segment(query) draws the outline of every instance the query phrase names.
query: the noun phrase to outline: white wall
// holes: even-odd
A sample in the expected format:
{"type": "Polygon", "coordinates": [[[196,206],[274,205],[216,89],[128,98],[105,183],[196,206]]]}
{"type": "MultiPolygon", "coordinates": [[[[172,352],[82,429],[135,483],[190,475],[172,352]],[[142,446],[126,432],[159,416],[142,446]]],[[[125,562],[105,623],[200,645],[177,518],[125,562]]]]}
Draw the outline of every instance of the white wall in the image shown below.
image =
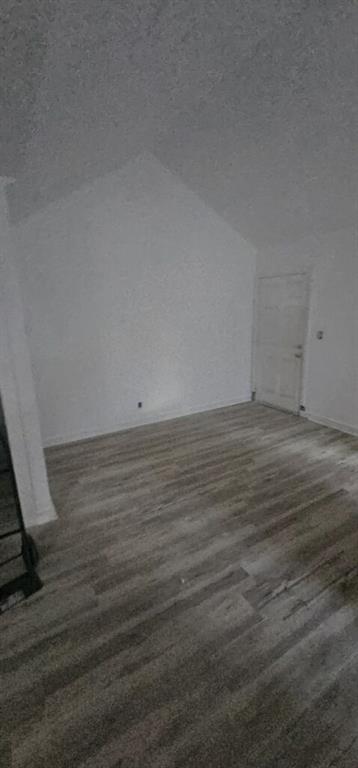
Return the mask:
{"type": "Polygon", "coordinates": [[[21,223],[16,230],[17,252],[44,439],[47,444],[71,440],[149,421],[248,400],[250,396],[251,334],[255,263],[255,252],[235,231],[150,155],[142,155],[119,172],[102,178],[21,223]],[[143,401],[143,410],[137,409],[137,401],[143,401]]]}
{"type": "Polygon", "coordinates": [[[22,303],[13,256],[11,232],[8,225],[5,192],[4,186],[0,184],[0,389],[16,478],[24,518],[26,525],[33,525],[49,521],[56,516],[50,495],[41,439],[38,414],[28,347],[24,324],[22,303]]]}
{"type": "Polygon", "coordinates": [[[258,274],[262,276],[284,272],[307,272],[311,278],[311,292],[309,326],[306,354],[304,393],[303,398],[308,418],[358,434],[358,247],[357,232],[351,228],[330,233],[319,239],[302,241],[287,247],[284,251],[263,250],[258,256],[258,274]],[[318,330],[323,330],[323,340],[316,339],[318,330]]]}

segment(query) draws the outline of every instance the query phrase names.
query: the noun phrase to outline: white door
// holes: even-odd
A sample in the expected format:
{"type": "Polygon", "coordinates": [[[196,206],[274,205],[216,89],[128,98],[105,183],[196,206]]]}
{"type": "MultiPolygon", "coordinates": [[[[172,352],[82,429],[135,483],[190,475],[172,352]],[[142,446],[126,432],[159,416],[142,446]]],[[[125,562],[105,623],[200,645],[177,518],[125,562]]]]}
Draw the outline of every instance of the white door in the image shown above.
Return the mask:
{"type": "Polygon", "coordinates": [[[281,276],[258,279],[254,375],[257,400],[298,413],[300,406],[300,400],[303,369],[303,357],[305,340],[308,296],[307,275],[283,275],[281,276]]]}

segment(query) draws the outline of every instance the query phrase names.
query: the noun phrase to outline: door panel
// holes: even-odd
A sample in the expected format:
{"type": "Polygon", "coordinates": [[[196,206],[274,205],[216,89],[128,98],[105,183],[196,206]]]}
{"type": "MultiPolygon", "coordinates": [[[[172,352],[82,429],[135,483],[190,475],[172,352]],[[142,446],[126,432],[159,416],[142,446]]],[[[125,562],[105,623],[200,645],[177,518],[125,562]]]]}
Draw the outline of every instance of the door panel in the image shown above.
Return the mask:
{"type": "Polygon", "coordinates": [[[258,279],[257,308],[257,320],[255,352],[255,383],[257,400],[281,407],[294,412],[299,412],[303,362],[303,353],[306,329],[307,303],[307,275],[285,275],[277,277],[263,278],[258,279]]]}

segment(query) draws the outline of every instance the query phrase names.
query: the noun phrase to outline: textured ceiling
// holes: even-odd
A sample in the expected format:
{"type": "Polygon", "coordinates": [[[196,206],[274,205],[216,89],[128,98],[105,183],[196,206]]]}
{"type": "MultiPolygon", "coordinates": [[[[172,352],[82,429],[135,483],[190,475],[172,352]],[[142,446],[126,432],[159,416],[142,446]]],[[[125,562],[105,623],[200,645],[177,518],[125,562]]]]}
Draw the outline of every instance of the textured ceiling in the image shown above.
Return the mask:
{"type": "Polygon", "coordinates": [[[358,4],[345,0],[264,0],[75,0],[30,0],[10,4],[5,34],[10,38],[1,75],[5,87],[3,172],[17,175],[11,206],[14,217],[20,217],[67,193],[87,180],[117,168],[137,154],[148,149],[198,193],[256,246],[280,243],[355,224],[357,213],[358,164],[357,160],[358,4]]]}
{"type": "Polygon", "coordinates": [[[54,19],[54,0],[1,0],[0,7],[0,174],[5,175],[15,174],[25,161],[26,144],[31,134],[31,121],[34,111],[37,85],[41,74],[41,68],[46,49],[48,27],[54,19]]]}

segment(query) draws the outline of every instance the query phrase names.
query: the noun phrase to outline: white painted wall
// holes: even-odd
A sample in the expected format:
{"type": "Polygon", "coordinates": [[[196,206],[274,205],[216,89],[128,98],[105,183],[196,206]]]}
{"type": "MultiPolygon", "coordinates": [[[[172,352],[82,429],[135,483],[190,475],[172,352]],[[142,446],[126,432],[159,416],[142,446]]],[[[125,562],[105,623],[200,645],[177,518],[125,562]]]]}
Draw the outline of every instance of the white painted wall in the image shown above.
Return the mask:
{"type": "Polygon", "coordinates": [[[50,495],[41,439],[37,406],[27,341],[25,330],[22,303],[13,256],[13,245],[8,221],[4,186],[0,184],[0,389],[16,478],[25,524],[29,526],[49,521],[56,516],[50,495]]]}
{"type": "Polygon", "coordinates": [[[358,434],[358,244],[357,233],[353,228],[330,233],[320,239],[301,241],[281,251],[268,250],[258,254],[258,275],[278,274],[284,272],[307,272],[311,277],[311,292],[309,326],[306,353],[304,400],[308,418],[358,434]],[[322,341],[317,339],[317,333],[321,329],[324,334],[322,341]]]}
{"type": "Polygon", "coordinates": [[[16,229],[17,252],[44,440],[49,444],[112,431],[128,426],[247,400],[250,396],[251,337],[255,263],[255,251],[237,233],[153,157],[146,154],[129,163],[121,172],[104,177],[22,222],[16,229]],[[138,410],[137,401],[143,401],[143,410],[138,410]]]}

